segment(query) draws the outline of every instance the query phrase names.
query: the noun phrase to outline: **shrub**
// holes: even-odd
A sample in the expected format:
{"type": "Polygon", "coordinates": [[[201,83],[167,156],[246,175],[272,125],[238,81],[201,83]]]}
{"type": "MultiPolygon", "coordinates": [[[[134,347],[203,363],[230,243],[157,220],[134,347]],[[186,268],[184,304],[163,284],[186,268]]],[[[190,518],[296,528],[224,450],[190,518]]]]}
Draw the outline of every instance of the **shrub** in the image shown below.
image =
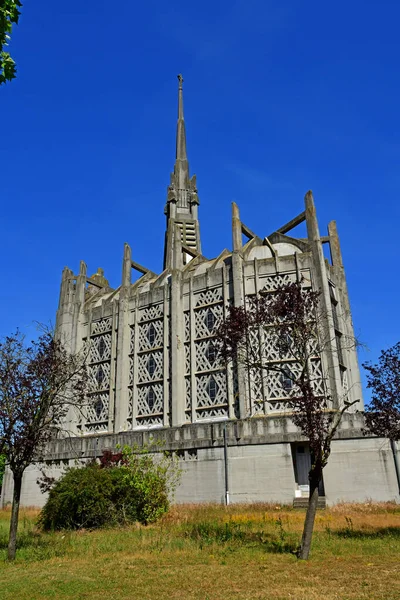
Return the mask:
{"type": "Polygon", "coordinates": [[[124,447],[123,456],[114,460],[109,451],[104,452],[100,465],[93,462],[81,468],[69,468],[64,475],[54,485],[50,491],[48,499],[39,517],[39,524],[46,530],[93,528],[131,523],[137,521],[146,524],[156,521],[168,510],[171,496],[179,480],[180,473],[175,462],[171,459],[159,454],[152,453],[146,448],[139,451],[124,447]]]}

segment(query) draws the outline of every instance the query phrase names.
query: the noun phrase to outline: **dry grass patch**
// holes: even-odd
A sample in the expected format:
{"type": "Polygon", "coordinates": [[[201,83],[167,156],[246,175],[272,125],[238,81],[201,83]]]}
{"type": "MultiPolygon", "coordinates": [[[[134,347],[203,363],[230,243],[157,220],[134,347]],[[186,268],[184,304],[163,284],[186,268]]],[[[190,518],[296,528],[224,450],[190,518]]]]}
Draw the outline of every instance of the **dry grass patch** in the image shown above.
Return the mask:
{"type": "MultiPolygon", "coordinates": [[[[0,563],[0,597],[4,600],[30,600],[38,598],[111,599],[155,599],[226,600],[233,599],[356,600],[400,600],[400,507],[393,504],[377,505],[341,505],[318,513],[312,557],[309,562],[299,562],[290,551],[292,545],[298,542],[305,511],[295,511],[288,507],[261,505],[236,505],[226,508],[219,505],[176,506],[156,525],[107,530],[42,534],[36,530],[33,521],[37,514],[35,510],[24,510],[21,519],[21,547],[15,564],[0,563]]],[[[5,558],[4,544],[9,512],[3,511],[0,515],[0,560],[5,558]]]]}

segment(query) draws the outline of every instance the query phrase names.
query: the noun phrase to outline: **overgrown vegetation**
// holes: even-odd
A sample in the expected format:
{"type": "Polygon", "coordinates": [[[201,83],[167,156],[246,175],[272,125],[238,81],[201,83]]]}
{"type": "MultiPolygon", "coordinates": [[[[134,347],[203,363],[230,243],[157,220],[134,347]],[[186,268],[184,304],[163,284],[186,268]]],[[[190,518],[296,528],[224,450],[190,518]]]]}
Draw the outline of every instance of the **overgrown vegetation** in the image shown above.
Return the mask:
{"type": "Polygon", "coordinates": [[[161,453],[153,452],[154,448],[132,449],[126,446],[122,452],[115,453],[105,450],[100,463],[93,462],[84,467],[69,468],[63,477],[56,482],[50,491],[49,497],[40,516],[39,523],[44,530],[94,528],[138,522],[144,524],[154,523],[168,510],[171,497],[179,480],[180,472],[177,462],[161,453]]]}
{"type": "MultiPolygon", "coordinates": [[[[22,510],[17,563],[2,563],[0,570],[1,600],[33,600],[46,597],[96,599],[117,597],[121,600],[130,600],[133,596],[147,600],[158,598],[198,600],[256,599],[337,600],[398,600],[400,596],[398,569],[400,554],[400,506],[393,504],[366,504],[360,505],[341,505],[317,513],[312,558],[308,563],[298,562],[291,552],[293,543],[297,540],[304,520],[304,512],[276,505],[175,505],[156,523],[146,527],[140,525],[85,531],[42,532],[34,525],[38,512],[22,510]]],[[[0,511],[0,561],[6,557],[9,511],[0,511]]]]}

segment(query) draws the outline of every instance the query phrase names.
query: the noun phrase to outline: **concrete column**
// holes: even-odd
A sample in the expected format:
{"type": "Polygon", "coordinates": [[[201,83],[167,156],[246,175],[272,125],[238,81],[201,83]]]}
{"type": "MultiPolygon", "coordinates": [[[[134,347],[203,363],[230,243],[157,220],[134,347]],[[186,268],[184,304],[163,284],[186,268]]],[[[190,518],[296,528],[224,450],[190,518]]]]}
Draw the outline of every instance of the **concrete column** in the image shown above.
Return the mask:
{"type": "Polygon", "coordinates": [[[350,400],[354,400],[359,399],[361,403],[356,405],[355,410],[363,410],[362,390],[355,338],[347,285],[345,273],[336,222],[332,220],[328,225],[328,230],[332,264],[335,275],[335,282],[337,286],[340,305],[341,309],[341,319],[345,338],[344,343],[343,353],[346,357],[346,362],[350,400]]]}
{"type": "MultiPolygon", "coordinates": [[[[243,275],[242,240],[242,230],[239,211],[237,204],[232,202],[232,232],[233,242],[232,265],[233,295],[234,293],[233,303],[235,307],[244,306],[245,300],[244,292],[243,275]]],[[[240,418],[244,418],[248,416],[249,410],[249,404],[246,381],[247,379],[247,372],[242,364],[237,364],[238,385],[240,418]]]]}
{"type": "Polygon", "coordinates": [[[193,423],[196,419],[197,397],[196,365],[196,347],[195,340],[196,336],[195,319],[195,314],[194,310],[195,302],[193,290],[193,280],[191,276],[190,281],[190,293],[189,297],[190,317],[190,366],[191,388],[191,420],[193,423]]]}
{"type": "MultiPolygon", "coordinates": [[[[228,363],[226,371],[226,382],[228,409],[228,414],[229,418],[233,419],[236,417],[235,412],[235,401],[233,387],[233,373],[232,364],[228,363]]],[[[226,318],[228,313],[229,289],[229,283],[227,273],[227,269],[226,264],[223,264],[222,271],[223,308],[224,319],[226,318]]]]}
{"type": "Polygon", "coordinates": [[[340,370],[336,347],[335,336],[328,280],[316,213],[313,196],[311,190],[305,195],[306,221],[308,237],[311,248],[313,259],[313,273],[314,289],[320,291],[319,305],[320,313],[320,332],[323,349],[323,356],[321,357],[324,370],[327,370],[327,380],[328,392],[330,396],[334,407],[338,407],[340,402],[341,392],[340,370]]]}
{"type": "Polygon", "coordinates": [[[169,315],[169,299],[168,297],[169,287],[166,283],[164,286],[163,303],[163,346],[164,344],[163,353],[163,413],[164,411],[163,423],[166,427],[170,425],[169,404],[169,327],[168,319],[169,315]]]}
{"type": "Polygon", "coordinates": [[[134,322],[134,337],[133,360],[133,367],[132,390],[132,428],[134,429],[137,425],[138,390],[137,385],[139,380],[138,373],[138,361],[139,339],[139,293],[137,289],[135,301],[134,322]]]}
{"type": "MultiPolygon", "coordinates": [[[[87,268],[85,263],[81,260],[79,275],[75,277],[70,269],[66,268],[63,270],[58,311],[57,312],[55,337],[60,340],[68,351],[74,354],[80,351],[83,343],[82,339],[83,335],[82,326],[82,310],[84,305],[87,276],[87,268]]],[[[75,408],[70,407],[65,419],[65,428],[71,435],[78,434],[78,430],[77,426],[79,417],[75,408]]]]}
{"type": "MultiPolygon", "coordinates": [[[[131,281],[131,274],[132,264],[131,249],[129,245],[125,243],[122,268],[122,283],[119,294],[118,309],[118,332],[116,338],[116,346],[115,350],[116,362],[115,397],[114,431],[117,433],[121,431],[125,431],[128,427],[129,379],[129,353],[130,349],[129,304],[129,297],[131,281]]],[[[112,354],[112,363],[114,357],[112,354]]]]}
{"type": "Polygon", "coordinates": [[[171,339],[172,403],[172,426],[178,426],[185,423],[185,398],[184,363],[185,359],[184,352],[184,320],[182,294],[182,278],[183,260],[181,238],[179,227],[176,225],[174,234],[173,261],[173,266],[171,274],[171,296],[170,300],[171,314],[171,328],[172,334],[171,339]]]}

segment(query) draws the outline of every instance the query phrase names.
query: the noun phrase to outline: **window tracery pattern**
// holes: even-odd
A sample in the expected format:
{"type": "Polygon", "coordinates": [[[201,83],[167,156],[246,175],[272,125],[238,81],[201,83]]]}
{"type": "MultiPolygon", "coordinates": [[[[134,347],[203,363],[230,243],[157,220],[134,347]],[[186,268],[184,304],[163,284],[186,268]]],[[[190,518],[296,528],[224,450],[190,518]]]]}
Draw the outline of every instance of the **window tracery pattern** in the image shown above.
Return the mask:
{"type": "Polygon", "coordinates": [[[225,367],[221,367],[217,359],[217,349],[214,342],[216,330],[223,318],[223,295],[222,286],[203,291],[195,295],[194,321],[195,339],[196,399],[195,415],[197,420],[228,416],[227,384],[226,379],[227,375],[225,367]]]}
{"type": "MultiPolygon", "coordinates": [[[[296,361],[296,353],[289,335],[282,338],[274,327],[261,327],[249,332],[249,338],[248,351],[251,355],[251,362],[265,365],[265,367],[251,369],[249,375],[250,407],[251,414],[274,411],[286,411],[289,398],[295,394],[297,388],[294,382],[300,373],[300,366],[296,361]]],[[[311,345],[309,352],[309,365],[312,376],[312,383],[315,393],[322,396],[326,393],[317,338],[311,345]]],[[[296,281],[296,273],[286,273],[266,277],[260,280],[262,291],[273,292],[282,286],[296,281]]],[[[246,301],[249,306],[254,296],[246,296],[246,301]]]]}
{"type": "Polygon", "coordinates": [[[87,432],[99,432],[108,430],[109,407],[110,385],[111,365],[112,343],[112,316],[92,321],[91,332],[89,343],[88,363],[89,389],[85,428],[87,432]]]}
{"type": "Polygon", "coordinates": [[[192,405],[191,394],[191,355],[190,332],[190,311],[184,311],[184,341],[185,363],[185,416],[186,422],[191,422],[191,411],[192,405]]]}
{"type": "Polygon", "coordinates": [[[137,413],[135,417],[137,426],[146,426],[163,425],[164,419],[164,385],[163,381],[164,371],[164,330],[163,303],[139,309],[137,371],[136,377],[137,391],[137,413]]]}

